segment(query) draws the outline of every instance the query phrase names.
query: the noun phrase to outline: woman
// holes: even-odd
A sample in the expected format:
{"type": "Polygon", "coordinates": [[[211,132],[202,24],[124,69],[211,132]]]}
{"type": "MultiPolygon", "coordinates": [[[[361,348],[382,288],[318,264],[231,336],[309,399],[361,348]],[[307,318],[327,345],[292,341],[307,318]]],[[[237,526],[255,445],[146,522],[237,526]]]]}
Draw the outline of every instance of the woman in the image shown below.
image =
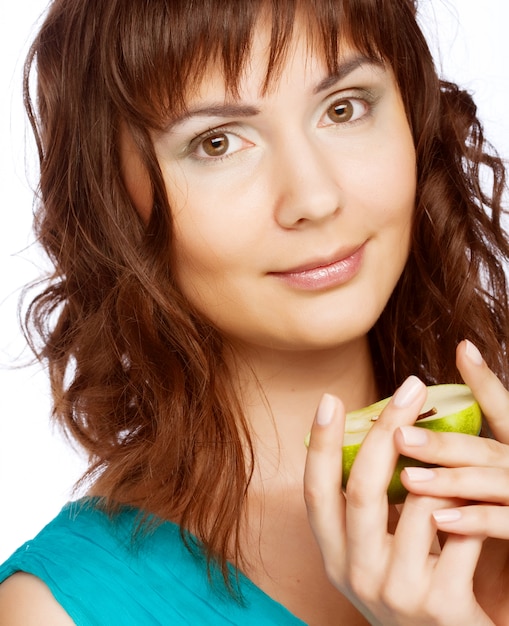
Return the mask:
{"type": "Polygon", "coordinates": [[[341,2],[163,1],[142,2],[55,0],[27,61],[27,106],[40,145],[41,201],[36,224],[38,235],[56,268],[47,288],[33,300],[26,319],[35,349],[50,368],[56,419],[89,454],[88,497],[67,507],[35,540],[22,547],[1,569],[0,615],[7,624],[75,623],[400,624],[500,624],[509,619],[503,584],[507,551],[505,465],[509,429],[504,422],[508,377],[505,355],[509,327],[504,269],[509,246],[500,224],[504,173],[500,159],[487,153],[472,100],[455,86],[438,80],[410,0],[341,2]],[[436,433],[419,442],[412,426],[424,402],[426,384],[461,381],[471,385],[496,440],[436,433]],[[398,391],[371,431],[353,467],[346,496],[340,492],[340,460],[344,413],[392,393],[398,391]],[[406,470],[401,478],[410,493],[401,512],[387,505],[386,489],[399,452],[443,467],[425,475],[406,470]],[[483,192],[478,179],[481,165],[493,171],[493,189],[483,192]],[[29,71],[37,63],[37,106],[29,96],[29,71]],[[308,456],[302,443],[315,413],[308,456]],[[448,532],[441,551],[437,543],[437,529],[448,532]]]}

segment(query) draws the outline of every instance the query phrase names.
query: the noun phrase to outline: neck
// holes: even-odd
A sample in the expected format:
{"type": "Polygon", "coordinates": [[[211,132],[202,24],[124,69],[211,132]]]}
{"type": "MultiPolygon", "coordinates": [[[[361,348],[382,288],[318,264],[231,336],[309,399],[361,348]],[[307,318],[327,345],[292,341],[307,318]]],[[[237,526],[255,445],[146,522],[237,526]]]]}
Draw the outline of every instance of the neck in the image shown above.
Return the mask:
{"type": "Polygon", "coordinates": [[[339,396],[349,411],[378,400],[372,361],[367,336],[334,349],[315,351],[298,352],[266,350],[237,350],[241,358],[236,359],[242,401],[246,418],[250,426],[258,464],[257,473],[263,481],[274,478],[301,482],[305,453],[304,438],[309,431],[322,393],[331,393],[339,396]]]}

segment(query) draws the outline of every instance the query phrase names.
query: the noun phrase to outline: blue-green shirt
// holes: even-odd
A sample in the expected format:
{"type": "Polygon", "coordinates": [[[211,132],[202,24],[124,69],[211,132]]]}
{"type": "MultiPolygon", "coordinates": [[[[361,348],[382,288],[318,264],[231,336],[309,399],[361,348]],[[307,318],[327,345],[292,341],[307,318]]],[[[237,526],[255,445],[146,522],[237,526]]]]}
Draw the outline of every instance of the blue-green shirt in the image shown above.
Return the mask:
{"type": "Polygon", "coordinates": [[[111,517],[94,506],[94,500],[82,500],[68,504],[36,537],[19,548],[0,568],[0,582],[19,570],[39,577],[78,626],[144,626],[152,624],[206,626],[230,624],[245,626],[275,625],[280,626],[302,626],[302,622],[240,573],[238,579],[243,602],[239,602],[226,592],[219,574],[215,585],[208,581],[205,559],[196,551],[190,552],[183,544],[178,526],[167,521],[141,533],[135,533],[140,520],[140,511],[127,507],[111,517]]]}

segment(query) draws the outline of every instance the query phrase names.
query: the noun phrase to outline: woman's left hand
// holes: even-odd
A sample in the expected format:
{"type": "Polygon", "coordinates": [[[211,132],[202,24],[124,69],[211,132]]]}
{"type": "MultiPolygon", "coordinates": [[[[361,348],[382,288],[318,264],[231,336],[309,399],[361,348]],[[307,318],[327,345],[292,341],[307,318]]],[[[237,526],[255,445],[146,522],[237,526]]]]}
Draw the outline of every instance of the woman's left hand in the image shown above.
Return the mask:
{"type": "Polygon", "coordinates": [[[418,468],[406,468],[401,475],[402,482],[411,493],[423,496],[458,498],[469,503],[458,507],[438,509],[433,514],[437,528],[451,536],[486,537],[474,576],[474,590],[478,602],[496,624],[509,624],[509,393],[486,364],[478,350],[469,341],[464,341],[457,348],[457,364],[464,381],[472,390],[492,431],[494,439],[459,434],[434,432],[412,426],[403,426],[395,433],[395,442],[400,453],[440,467],[430,469],[418,468]]]}

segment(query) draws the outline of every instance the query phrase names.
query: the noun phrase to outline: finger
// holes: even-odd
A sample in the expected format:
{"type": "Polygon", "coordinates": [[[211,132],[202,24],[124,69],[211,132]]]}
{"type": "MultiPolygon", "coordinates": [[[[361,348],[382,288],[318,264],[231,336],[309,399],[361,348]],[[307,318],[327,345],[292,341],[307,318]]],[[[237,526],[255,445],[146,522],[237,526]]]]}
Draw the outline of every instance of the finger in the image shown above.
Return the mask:
{"type": "Polygon", "coordinates": [[[473,579],[482,545],[482,539],[475,537],[456,537],[448,538],[449,546],[438,556],[425,551],[412,551],[416,543],[419,548],[421,535],[416,533],[412,542],[412,523],[417,523],[418,528],[424,531],[429,548],[429,539],[436,534],[431,528],[429,511],[434,499],[416,498],[410,495],[405,503],[416,507],[406,520],[409,528],[404,531],[407,536],[400,546],[403,552],[395,551],[382,592],[385,604],[395,613],[394,609],[408,617],[404,623],[418,624],[447,624],[453,626],[471,624],[486,626],[493,623],[479,605],[473,592],[473,579]],[[414,557],[418,559],[417,563],[411,561],[414,557]]]}
{"type": "Polygon", "coordinates": [[[450,588],[455,585],[459,592],[467,588],[471,588],[474,575],[482,548],[484,537],[477,536],[469,537],[465,536],[451,535],[447,540],[442,548],[441,554],[435,567],[436,579],[445,584],[450,588]]]}
{"type": "Polygon", "coordinates": [[[433,585],[430,591],[429,603],[437,607],[435,612],[443,615],[445,602],[452,610],[451,618],[456,617],[460,608],[468,613],[467,622],[463,621],[455,623],[488,624],[494,624],[481,609],[477,603],[473,594],[473,580],[483,543],[483,538],[476,536],[469,537],[457,535],[449,535],[435,567],[433,578],[433,585]]]}
{"type": "Polygon", "coordinates": [[[482,410],[496,439],[500,441],[509,443],[509,394],[495,374],[490,370],[479,351],[470,341],[466,340],[458,344],[456,357],[458,368],[466,384],[470,387],[482,410]]]}
{"type": "Polygon", "coordinates": [[[498,539],[509,540],[509,507],[486,504],[479,504],[452,508],[441,509],[433,512],[433,516],[436,525],[439,529],[447,532],[461,535],[490,537],[498,539]]]}
{"type": "Polygon", "coordinates": [[[425,400],[426,390],[424,384],[417,378],[411,375],[397,391],[370,430],[364,439],[351,470],[347,488],[348,501],[355,508],[368,506],[375,501],[385,503],[387,487],[392,477],[395,465],[399,455],[394,443],[394,433],[399,426],[414,422],[425,400]]]}
{"type": "Polygon", "coordinates": [[[322,398],[312,427],[304,474],[304,497],[310,524],[323,556],[326,568],[331,578],[340,583],[343,573],[341,566],[344,560],[345,550],[344,511],[344,499],[341,486],[342,474],[342,446],[345,418],[344,406],[337,397],[325,393],[322,398]]]}
{"type": "Polygon", "coordinates": [[[397,429],[394,436],[396,447],[402,455],[431,464],[450,467],[475,466],[509,468],[509,446],[495,440],[461,433],[443,432],[436,432],[410,425],[405,425],[397,429]]]}
{"type": "Polygon", "coordinates": [[[409,494],[406,499],[394,536],[391,552],[390,565],[387,571],[386,586],[386,593],[391,594],[405,593],[409,596],[415,596],[419,590],[425,590],[431,575],[431,565],[435,563],[435,558],[430,556],[433,547],[437,539],[437,528],[433,521],[432,513],[439,507],[456,505],[458,501],[449,499],[439,499],[432,497],[422,497],[409,494]]]}
{"type": "Polygon", "coordinates": [[[387,488],[391,479],[398,456],[398,452],[394,444],[394,431],[399,425],[411,423],[415,420],[425,400],[426,389],[423,383],[415,377],[409,377],[398,390],[368,433],[358,453],[352,468],[346,490],[347,507],[346,511],[347,539],[352,567],[362,564],[365,569],[374,572],[384,567],[382,556],[387,545],[387,525],[388,517],[387,488]]]}
{"type": "Polygon", "coordinates": [[[440,497],[456,497],[469,501],[473,500],[504,505],[509,505],[509,470],[501,468],[470,467],[458,468],[437,468],[405,467],[401,473],[401,481],[408,491],[415,494],[440,497]]]}

